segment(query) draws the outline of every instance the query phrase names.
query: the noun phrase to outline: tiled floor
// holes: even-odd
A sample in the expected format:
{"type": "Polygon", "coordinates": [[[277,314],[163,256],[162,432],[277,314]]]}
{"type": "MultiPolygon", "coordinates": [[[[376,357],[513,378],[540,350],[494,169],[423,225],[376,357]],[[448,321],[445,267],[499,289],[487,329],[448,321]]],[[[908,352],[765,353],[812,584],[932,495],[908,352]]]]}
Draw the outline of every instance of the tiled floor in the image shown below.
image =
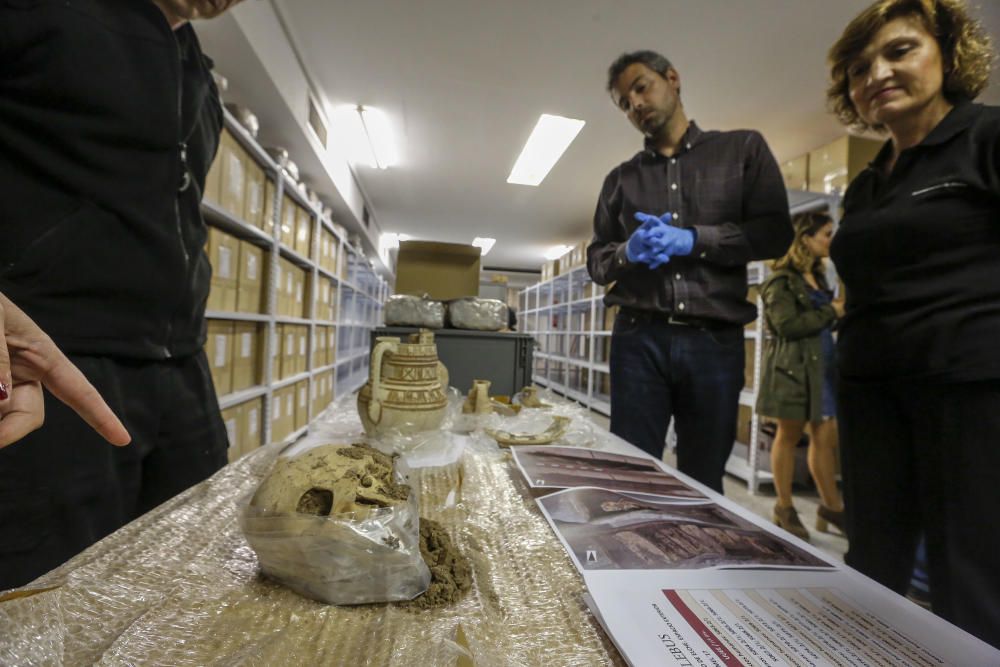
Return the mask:
{"type": "MultiPolygon", "coordinates": [[[[809,530],[812,544],[841,562],[847,549],[847,540],[831,526],[830,533],[821,533],[815,530],[816,512],[820,501],[814,489],[796,489],[794,495],[795,506],[803,523],[809,530]]],[[[727,474],[724,480],[725,495],[737,503],[770,521],[775,499],[774,488],[767,484],[762,485],[755,496],[750,494],[745,481],[727,474]]],[[[608,425],[608,419],[598,414],[591,412],[592,418],[595,423],[606,429],[608,425]]],[[[672,452],[665,452],[664,461],[669,465],[674,465],[674,456],[672,452]]]]}

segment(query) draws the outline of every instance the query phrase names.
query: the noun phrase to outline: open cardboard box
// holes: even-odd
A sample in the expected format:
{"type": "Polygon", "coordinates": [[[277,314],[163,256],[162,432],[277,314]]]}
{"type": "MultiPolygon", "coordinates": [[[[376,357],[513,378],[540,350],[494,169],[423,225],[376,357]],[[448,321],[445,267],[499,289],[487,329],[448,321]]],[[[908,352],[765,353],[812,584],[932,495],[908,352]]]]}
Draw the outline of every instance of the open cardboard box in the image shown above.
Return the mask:
{"type": "Polygon", "coordinates": [[[404,241],[399,244],[396,272],[395,293],[419,296],[427,295],[432,299],[444,301],[464,297],[477,297],[479,293],[480,269],[480,248],[470,245],[422,241],[404,241]]]}

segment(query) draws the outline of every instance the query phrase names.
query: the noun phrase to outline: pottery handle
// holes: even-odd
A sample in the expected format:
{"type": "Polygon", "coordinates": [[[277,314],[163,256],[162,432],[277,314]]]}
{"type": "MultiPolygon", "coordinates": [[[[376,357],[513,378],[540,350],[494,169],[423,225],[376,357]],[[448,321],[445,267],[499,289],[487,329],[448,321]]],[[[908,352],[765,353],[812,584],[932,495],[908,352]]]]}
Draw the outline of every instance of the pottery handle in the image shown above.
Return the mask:
{"type": "Polygon", "coordinates": [[[370,364],[369,381],[371,385],[371,399],[368,406],[369,417],[376,423],[380,421],[378,418],[381,412],[381,401],[379,397],[378,391],[381,387],[381,368],[384,355],[386,351],[392,351],[396,349],[396,345],[391,341],[381,340],[376,343],[370,359],[370,364]]]}

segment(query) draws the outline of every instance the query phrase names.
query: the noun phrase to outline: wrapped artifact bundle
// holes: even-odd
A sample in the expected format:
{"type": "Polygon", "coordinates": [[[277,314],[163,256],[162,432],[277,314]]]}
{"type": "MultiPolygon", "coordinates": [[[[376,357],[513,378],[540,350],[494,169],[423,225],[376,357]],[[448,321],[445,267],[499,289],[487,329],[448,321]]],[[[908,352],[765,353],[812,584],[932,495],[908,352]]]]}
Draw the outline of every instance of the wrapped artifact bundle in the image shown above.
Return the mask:
{"type": "Polygon", "coordinates": [[[487,331],[498,331],[506,327],[508,322],[508,308],[504,301],[474,297],[452,300],[448,305],[448,318],[452,328],[487,331]]]}
{"type": "Polygon", "coordinates": [[[364,445],[322,445],[293,458],[279,458],[270,474],[261,483],[243,514],[241,524],[247,540],[257,554],[264,573],[306,597],[341,605],[410,600],[427,590],[432,575],[420,554],[418,504],[409,487],[401,483],[391,457],[364,445]]]}
{"type": "Polygon", "coordinates": [[[445,308],[442,302],[409,295],[393,295],[387,299],[385,306],[385,322],[387,326],[413,326],[429,328],[443,328],[445,324],[445,308]]]}

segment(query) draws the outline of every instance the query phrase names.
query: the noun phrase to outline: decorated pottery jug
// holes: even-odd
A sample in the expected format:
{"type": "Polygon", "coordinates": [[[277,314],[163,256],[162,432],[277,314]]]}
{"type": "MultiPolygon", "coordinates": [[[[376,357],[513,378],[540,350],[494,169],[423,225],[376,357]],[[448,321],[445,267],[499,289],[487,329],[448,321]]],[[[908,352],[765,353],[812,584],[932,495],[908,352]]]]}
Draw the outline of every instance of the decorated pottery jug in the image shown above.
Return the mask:
{"type": "Polygon", "coordinates": [[[366,433],[375,435],[394,430],[410,433],[438,428],[444,418],[446,407],[447,372],[438,359],[433,333],[423,330],[411,335],[406,343],[395,337],[378,337],[370,359],[369,379],[359,393],[357,404],[360,417],[366,433]]]}

